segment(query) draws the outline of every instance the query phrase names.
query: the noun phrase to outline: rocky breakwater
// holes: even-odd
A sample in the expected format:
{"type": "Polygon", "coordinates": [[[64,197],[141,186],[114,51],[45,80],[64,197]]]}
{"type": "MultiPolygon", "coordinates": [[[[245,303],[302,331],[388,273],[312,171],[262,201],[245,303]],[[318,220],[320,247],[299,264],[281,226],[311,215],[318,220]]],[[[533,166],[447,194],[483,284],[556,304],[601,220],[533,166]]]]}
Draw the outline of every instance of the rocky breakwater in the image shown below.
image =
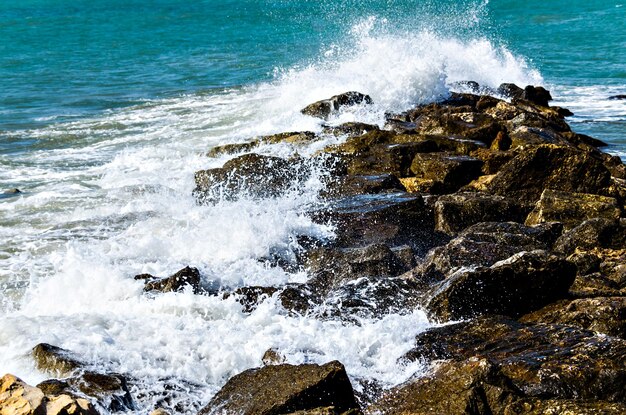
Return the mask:
{"type": "MultiPolygon", "coordinates": [[[[297,236],[292,251],[260,259],[272,267],[309,272],[306,283],[219,290],[206,286],[198,269],[186,268],[169,277],[136,276],[146,281],[146,296],[191,288],[196,295],[235,296],[247,313],[271,297],[283,306],[285,313],[357,324],[360,317],[377,318],[390,313],[406,313],[421,307],[437,325],[416,337],[414,347],[399,362],[423,361],[430,365],[430,372],[389,389],[375,385],[356,394],[341,363],[286,365],[279,350],[268,350],[262,367],[232,377],[210,402],[178,408],[187,412],[202,405],[201,414],[541,414],[553,413],[626,414],[626,168],[620,159],[601,151],[604,142],[572,131],[564,119],[571,112],[549,105],[550,93],[541,87],[504,84],[491,95],[452,93],[447,99],[398,114],[387,114],[384,127],[358,123],[325,126],[321,133],[293,132],[254,138],[248,143],[212,148],[210,156],[231,154],[223,167],[196,172],[194,194],[201,204],[244,197],[271,198],[298,191],[316,173],[324,183],[319,204],[306,207],[316,222],[334,225],[336,237],[328,241],[297,236]],[[293,146],[295,156],[287,159],[252,152],[262,145],[293,146]],[[332,136],[340,139],[309,157],[298,150],[332,136]]],[[[90,398],[101,410],[132,410],[133,401],[118,374],[102,374],[119,380],[117,390],[98,395],[80,388],[75,361],[57,350],[65,374],[56,374],[54,394],[90,398]]],[[[371,105],[371,97],[351,91],[308,106],[302,113],[326,120],[349,105],[371,105]]],[[[21,383],[2,392],[23,401],[28,393],[21,383]]],[[[164,395],[161,405],[171,409],[169,397],[164,395]]]]}

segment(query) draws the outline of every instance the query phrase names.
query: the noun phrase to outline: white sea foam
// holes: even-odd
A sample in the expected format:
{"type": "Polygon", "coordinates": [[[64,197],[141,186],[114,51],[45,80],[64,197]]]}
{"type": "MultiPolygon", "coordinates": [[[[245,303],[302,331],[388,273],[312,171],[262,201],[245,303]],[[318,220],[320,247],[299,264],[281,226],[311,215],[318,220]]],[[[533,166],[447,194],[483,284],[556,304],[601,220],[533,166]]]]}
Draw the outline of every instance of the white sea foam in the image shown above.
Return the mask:
{"type": "MultiPolygon", "coordinates": [[[[273,298],[248,316],[233,299],[194,295],[190,292],[164,294],[151,299],[142,294],[142,284],[132,278],[140,272],[166,276],[187,265],[199,267],[206,283],[232,288],[247,285],[273,285],[304,281],[308,275],[271,268],[258,260],[276,249],[291,250],[296,234],[332,238],[332,228],[313,223],[306,214],[307,206],[318,204],[319,173],[301,185],[300,191],[275,199],[226,201],[210,206],[198,206],[191,195],[195,170],[220,166],[228,157],[209,159],[204,154],[214,145],[282,131],[321,130],[320,121],[300,114],[299,110],[310,102],[352,89],[371,95],[376,105],[342,113],[330,122],[357,120],[382,124],[385,111],[398,111],[447,95],[450,82],[472,79],[492,88],[502,82],[540,83],[541,77],[517,56],[483,38],[455,39],[427,31],[395,34],[377,19],[368,19],[355,26],[348,40],[327,50],[319,61],[277,72],[275,81],[236,89],[149,102],[90,119],[80,120],[16,134],[38,142],[31,152],[0,156],[0,183],[4,188],[19,187],[24,194],[0,201],[0,372],[13,372],[32,383],[44,379],[26,353],[39,342],[48,342],[74,351],[101,369],[128,373],[137,378],[143,392],[162,389],[164,376],[199,384],[195,397],[204,402],[233,374],[259,364],[263,352],[270,347],[279,348],[291,363],[342,360],[353,379],[373,378],[387,385],[398,384],[423,368],[419,364],[404,366],[396,360],[411,347],[414,336],[430,325],[422,311],[361,321],[359,325],[287,315],[273,298]]],[[[257,151],[287,156],[294,150],[284,145],[267,145],[257,151]]],[[[301,151],[308,155],[337,138],[330,137],[301,151]]],[[[137,412],[145,413],[153,403],[145,397],[137,412]]]]}

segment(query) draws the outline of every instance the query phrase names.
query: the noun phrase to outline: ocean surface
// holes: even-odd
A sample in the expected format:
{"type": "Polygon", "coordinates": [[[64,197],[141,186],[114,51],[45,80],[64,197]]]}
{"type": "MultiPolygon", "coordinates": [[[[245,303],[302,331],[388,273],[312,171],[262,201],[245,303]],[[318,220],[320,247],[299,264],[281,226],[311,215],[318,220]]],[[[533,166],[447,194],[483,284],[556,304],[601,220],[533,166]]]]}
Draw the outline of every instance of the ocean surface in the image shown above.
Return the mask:
{"type": "MultiPolygon", "coordinates": [[[[221,0],[0,0],[0,192],[18,187],[22,194],[0,194],[0,373],[12,372],[33,384],[48,377],[36,369],[28,351],[42,341],[75,351],[96,369],[132,374],[138,414],[152,409],[164,389],[176,384],[181,390],[181,406],[191,413],[210,398],[230,376],[261,363],[261,356],[270,346],[282,350],[289,363],[343,361],[357,388],[360,380],[373,380],[392,387],[425,370],[425,364],[402,365],[396,360],[411,347],[414,336],[432,325],[420,310],[350,323],[287,315],[273,297],[248,315],[234,299],[193,295],[190,291],[147,297],[133,276],[144,272],[166,277],[186,265],[199,267],[205,283],[226,289],[307,281],[307,272],[289,273],[258,260],[273,251],[291,251],[296,234],[332,239],[333,227],[314,224],[305,212],[319,203],[320,182],[315,175],[295,194],[276,199],[229,201],[200,207],[191,195],[194,171],[222,165],[227,158],[209,158],[204,154],[213,146],[282,131],[321,130],[320,122],[300,114],[298,110],[313,101],[352,89],[370,94],[376,103],[370,111],[340,113],[331,123],[355,120],[382,124],[385,111],[399,111],[446,96],[452,83],[470,79],[492,88],[503,82],[543,85],[550,89],[557,105],[568,107],[576,114],[568,120],[574,129],[609,142],[608,151],[626,158],[626,101],[607,99],[611,95],[626,94],[626,9],[622,1],[529,1],[221,0]]],[[[260,148],[264,154],[290,155],[293,150],[279,144],[260,148]]],[[[304,150],[309,153],[338,138],[330,137],[304,150]]]]}

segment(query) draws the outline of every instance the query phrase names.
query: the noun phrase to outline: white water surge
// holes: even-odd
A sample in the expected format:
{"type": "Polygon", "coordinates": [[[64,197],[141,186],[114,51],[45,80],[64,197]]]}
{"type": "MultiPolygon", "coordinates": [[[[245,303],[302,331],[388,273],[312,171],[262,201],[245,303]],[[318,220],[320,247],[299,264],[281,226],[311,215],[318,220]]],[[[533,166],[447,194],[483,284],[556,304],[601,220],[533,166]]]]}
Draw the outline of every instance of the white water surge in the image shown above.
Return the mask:
{"type": "MultiPolygon", "coordinates": [[[[374,35],[371,31],[375,19],[354,26],[352,42],[330,48],[317,63],[278,71],[274,82],[232,90],[218,91],[158,101],[102,114],[98,117],[14,134],[13,139],[35,140],[31,151],[0,155],[0,188],[20,187],[24,194],[0,200],[0,372],[14,373],[33,385],[48,376],[36,370],[28,351],[38,343],[47,342],[76,352],[100,370],[126,373],[140,380],[133,394],[161,391],[166,383],[195,384],[189,394],[199,402],[206,402],[232,375],[260,364],[262,354],[272,346],[282,351],[290,363],[342,361],[352,379],[374,379],[389,387],[423,371],[423,365],[402,366],[396,360],[412,347],[414,336],[430,326],[423,312],[416,310],[353,324],[288,315],[273,298],[248,315],[233,298],[200,296],[187,292],[147,296],[142,293],[143,283],[132,278],[142,272],[165,277],[187,265],[199,268],[206,283],[230,289],[250,285],[270,286],[307,280],[307,272],[289,273],[258,261],[275,249],[292,250],[296,234],[332,239],[333,228],[313,223],[305,212],[319,203],[320,171],[302,185],[300,192],[268,200],[245,199],[200,207],[191,195],[194,171],[223,165],[227,158],[208,159],[205,152],[217,144],[244,141],[253,136],[285,131],[321,130],[320,121],[301,115],[298,110],[311,102],[351,89],[370,94],[376,105],[341,114],[333,123],[355,120],[383,124],[384,111],[398,111],[447,95],[450,82],[472,79],[492,88],[505,81],[523,85],[541,83],[540,77],[519,58],[484,39],[442,38],[431,32],[374,35]]],[[[294,153],[287,145],[267,145],[257,151],[284,156],[294,153]]],[[[329,137],[300,151],[308,155],[339,138],[329,137]]],[[[154,398],[137,399],[139,414],[152,409],[154,398]]]]}

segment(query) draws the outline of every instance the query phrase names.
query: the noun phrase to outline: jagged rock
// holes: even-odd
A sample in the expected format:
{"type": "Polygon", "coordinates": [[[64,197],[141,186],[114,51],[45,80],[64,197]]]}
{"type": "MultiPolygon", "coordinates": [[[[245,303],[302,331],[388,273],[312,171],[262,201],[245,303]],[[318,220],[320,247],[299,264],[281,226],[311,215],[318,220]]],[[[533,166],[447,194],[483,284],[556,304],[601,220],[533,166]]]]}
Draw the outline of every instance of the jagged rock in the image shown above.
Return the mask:
{"type": "Polygon", "coordinates": [[[482,161],[483,163],[482,170],[483,174],[488,175],[495,174],[516,155],[512,152],[504,151],[497,151],[481,148],[471,152],[470,155],[482,161]]]}
{"type": "Polygon", "coordinates": [[[540,415],[555,414],[574,415],[578,414],[593,415],[618,415],[626,413],[626,405],[618,403],[611,403],[603,401],[595,401],[591,402],[587,401],[574,400],[538,399],[523,399],[506,406],[504,414],[509,415],[540,415]]]}
{"type": "MultiPolygon", "coordinates": [[[[522,125],[514,126],[509,133],[510,141],[510,148],[525,148],[530,146],[534,146],[546,144],[551,144],[563,146],[567,146],[570,145],[569,141],[564,138],[561,133],[556,132],[551,128],[546,128],[544,121],[535,119],[532,123],[527,118],[532,117],[525,114],[525,118],[522,125]]],[[[516,120],[511,121],[515,122],[516,120]]]]}
{"type": "Polygon", "coordinates": [[[144,290],[146,292],[156,291],[165,293],[168,292],[178,292],[184,290],[187,285],[191,287],[194,293],[198,294],[204,291],[201,286],[201,277],[198,269],[187,266],[169,277],[155,280],[146,280],[144,290]]]}
{"type": "Polygon", "coordinates": [[[542,249],[549,250],[562,233],[563,229],[561,223],[544,223],[534,226],[527,226],[520,223],[512,222],[482,222],[471,226],[466,229],[459,235],[473,240],[478,241],[512,245],[523,247],[528,250],[533,249],[542,249]],[[531,248],[534,246],[538,248],[531,248]]]}
{"type": "Polygon", "coordinates": [[[518,222],[522,222],[526,216],[528,211],[515,200],[503,197],[479,193],[456,193],[458,194],[444,195],[437,199],[434,209],[435,221],[435,229],[444,232],[448,234],[453,235],[474,224],[482,222],[491,222],[495,221],[502,222],[511,221],[518,222]]]}
{"type": "Polygon", "coordinates": [[[66,392],[70,392],[70,384],[65,381],[60,380],[56,379],[48,379],[36,385],[36,387],[40,389],[46,395],[58,395],[62,394],[66,392]]]}
{"type": "Polygon", "coordinates": [[[197,171],[195,175],[196,187],[192,193],[202,202],[210,202],[222,199],[232,200],[243,194],[261,198],[278,196],[288,190],[296,179],[305,179],[308,175],[308,169],[296,160],[288,160],[277,157],[267,156],[251,153],[236,158],[229,161],[221,168],[197,171]]]}
{"type": "Polygon", "coordinates": [[[416,153],[410,166],[411,172],[418,178],[430,180],[441,183],[441,188],[450,193],[457,190],[461,187],[481,175],[482,161],[468,156],[461,156],[443,153],[432,153],[422,154],[416,153]]]}
{"type": "Polygon", "coordinates": [[[561,222],[566,230],[571,229],[579,225],[586,220],[594,218],[603,218],[616,220],[620,217],[621,211],[616,199],[608,197],[590,194],[570,193],[549,189],[545,189],[542,194],[534,209],[529,215],[526,220],[526,225],[533,225],[546,222],[561,222]]]}
{"type": "Polygon", "coordinates": [[[528,203],[535,203],[546,188],[555,189],[566,192],[577,193],[604,194],[607,190],[611,182],[611,175],[602,162],[590,153],[571,148],[551,145],[541,145],[524,150],[504,166],[503,166],[488,186],[488,190],[492,193],[516,199],[528,203]]]}
{"type": "Polygon", "coordinates": [[[622,224],[621,221],[602,218],[594,218],[586,221],[562,235],[556,242],[554,247],[555,251],[566,255],[570,255],[578,248],[585,250],[590,250],[594,248],[608,248],[615,249],[626,248],[626,224],[622,224]]]}
{"type": "Polygon", "coordinates": [[[322,303],[323,297],[312,287],[307,284],[292,284],[285,287],[278,295],[281,304],[284,309],[296,314],[303,315],[307,313],[312,308],[322,303]]]}
{"type": "Polygon", "coordinates": [[[568,326],[548,324],[526,325],[504,317],[484,317],[476,320],[433,328],[416,336],[416,347],[405,355],[404,359],[411,361],[418,359],[451,359],[462,362],[472,358],[487,359],[496,366],[520,395],[529,398],[552,399],[578,399],[582,401],[603,401],[619,403],[626,403],[626,341],[615,337],[597,335],[593,332],[568,326]]]}
{"type": "Polygon", "coordinates": [[[362,194],[374,194],[388,192],[401,192],[407,189],[397,177],[390,174],[381,174],[379,175],[349,175],[333,178],[327,186],[322,195],[329,197],[340,197],[354,196],[362,194]]]}
{"type": "Polygon", "coordinates": [[[261,143],[275,144],[279,143],[300,144],[305,143],[309,143],[313,141],[317,138],[315,132],[306,131],[302,132],[284,132],[266,136],[262,136],[257,139],[261,143]]]}
{"type": "Polygon", "coordinates": [[[80,360],[80,358],[70,351],[45,343],[40,343],[32,349],[32,355],[35,361],[37,368],[41,371],[57,377],[68,377],[85,367],[85,363],[80,360]]]}
{"type": "Polygon", "coordinates": [[[98,415],[98,413],[90,402],[85,399],[72,396],[66,394],[46,396],[39,388],[29,386],[20,379],[7,373],[0,381],[0,414],[5,415],[98,415]]]}
{"type": "Polygon", "coordinates": [[[361,247],[380,243],[395,246],[407,245],[411,247],[417,256],[423,255],[431,248],[447,241],[446,236],[434,230],[432,214],[421,196],[404,193],[383,193],[385,194],[360,195],[331,201],[325,209],[312,214],[313,219],[317,222],[334,224],[336,236],[332,244],[337,247],[361,247]]]}
{"type": "Polygon", "coordinates": [[[309,105],[300,111],[304,114],[324,119],[326,119],[333,113],[340,110],[343,107],[356,105],[364,103],[367,104],[372,104],[373,102],[370,96],[354,91],[350,91],[334,96],[329,99],[318,101],[309,105]]]}
{"type": "Polygon", "coordinates": [[[544,251],[519,252],[508,259],[496,263],[490,267],[462,268],[450,275],[444,280],[433,286],[425,296],[424,305],[430,316],[441,321],[455,320],[474,317],[487,314],[501,314],[517,317],[538,309],[552,302],[565,298],[576,276],[575,265],[551,255],[544,251]]]}
{"type": "Polygon", "coordinates": [[[325,126],[322,131],[323,133],[327,134],[331,134],[337,136],[347,136],[351,137],[356,136],[360,136],[368,133],[372,131],[378,131],[381,129],[375,125],[358,122],[349,122],[336,126],[325,126]]]}
{"type": "Polygon", "coordinates": [[[520,321],[526,323],[559,324],[565,324],[579,327],[597,332],[619,337],[626,339],[626,297],[599,297],[585,299],[563,300],[549,305],[541,309],[522,317],[520,321]]]}
{"type": "Polygon", "coordinates": [[[211,414],[236,413],[243,415],[279,415],[325,407],[332,406],[340,413],[352,410],[361,412],[355,399],[352,387],[342,364],[336,361],[323,365],[306,364],[295,366],[286,364],[265,366],[259,369],[250,369],[231,378],[226,384],[213,398],[205,408],[200,411],[198,415],[211,414]]]}

